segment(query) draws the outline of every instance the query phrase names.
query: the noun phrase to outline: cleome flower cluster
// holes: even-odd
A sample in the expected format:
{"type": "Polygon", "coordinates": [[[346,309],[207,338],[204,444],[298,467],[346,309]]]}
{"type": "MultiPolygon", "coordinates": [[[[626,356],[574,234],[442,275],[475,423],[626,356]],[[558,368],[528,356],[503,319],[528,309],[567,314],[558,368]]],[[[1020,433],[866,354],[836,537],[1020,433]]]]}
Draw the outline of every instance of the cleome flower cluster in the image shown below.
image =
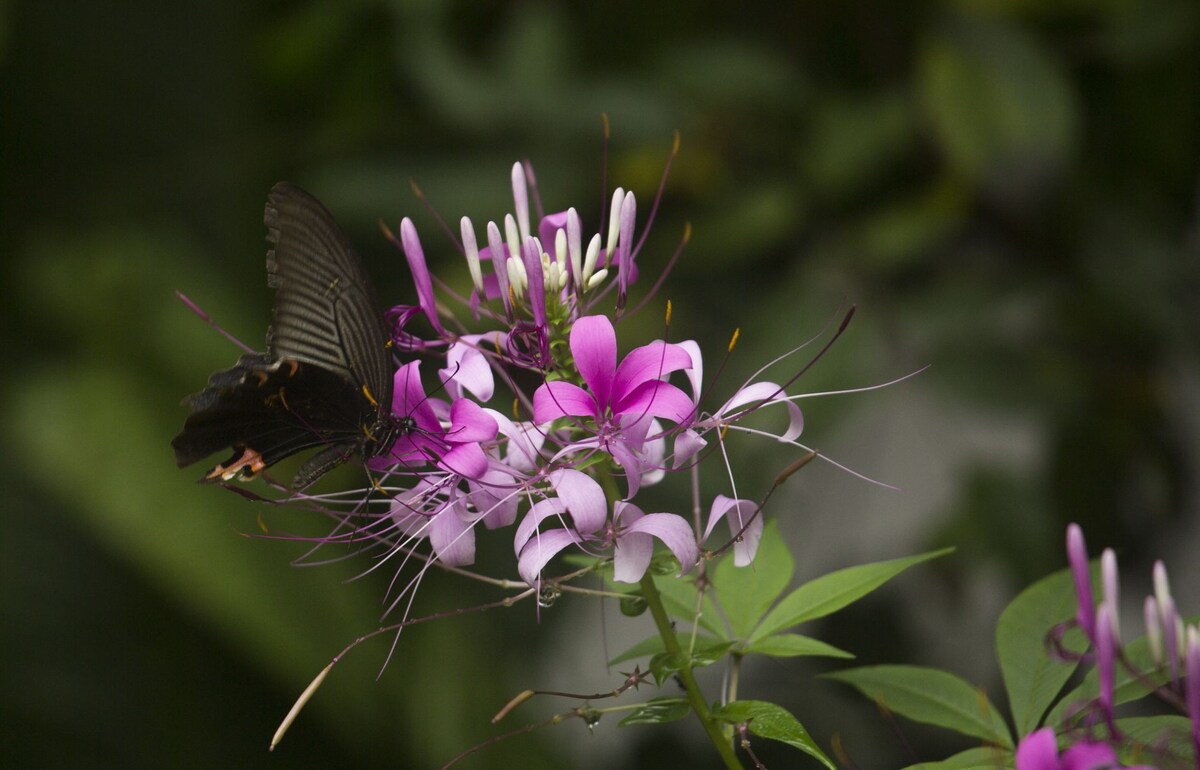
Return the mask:
{"type": "MultiPolygon", "coordinates": [[[[612,559],[616,581],[637,582],[644,576],[658,540],[687,573],[703,556],[706,541],[723,520],[728,530],[715,548],[732,547],[737,565],[751,563],[763,528],[762,502],[739,497],[731,474],[727,493],[700,501],[697,483],[686,516],[677,511],[646,511],[638,493],[672,473],[696,474],[709,457],[722,454],[725,435],[752,412],[771,406],[779,412],[774,438],[798,448],[804,420],[789,385],[756,378],[736,388],[715,411],[705,411],[704,357],[697,341],[657,339],[633,347],[620,334],[632,287],[639,277],[638,257],[658,205],[657,197],[640,233],[636,195],[617,187],[600,214],[606,229],[588,235],[575,208],[543,215],[530,167],[519,162],[512,167],[514,212],[480,230],[465,216],[460,222],[461,248],[474,284],[469,297],[460,297],[431,274],[415,224],[407,218],[385,236],[403,251],[415,285],[417,305],[393,307],[387,314],[395,350],[417,354],[395,372],[392,411],[403,430],[389,449],[369,461],[375,488],[386,492],[387,510],[340,512],[335,530],[321,541],[380,547],[405,563],[411,557],[457,569],[474,563],[477,528],[514,527],[513,546],[519,575],[532,587],[541,588],[547,566],[556,555],[571,550],[612,559]],[[467,328],[442,302],[459,302],[480,328],[467,328]],[[434,362],[437,383],[421,367],[434,362]]],[[[653,297],[688,241],[687,232],[642,304],[653,297]]],[[[330,503],[336,497],[295,493],[310,503],[330,503]]],[[[665,301],[665,330],[670,331],[670,303],[665,301]]]]}

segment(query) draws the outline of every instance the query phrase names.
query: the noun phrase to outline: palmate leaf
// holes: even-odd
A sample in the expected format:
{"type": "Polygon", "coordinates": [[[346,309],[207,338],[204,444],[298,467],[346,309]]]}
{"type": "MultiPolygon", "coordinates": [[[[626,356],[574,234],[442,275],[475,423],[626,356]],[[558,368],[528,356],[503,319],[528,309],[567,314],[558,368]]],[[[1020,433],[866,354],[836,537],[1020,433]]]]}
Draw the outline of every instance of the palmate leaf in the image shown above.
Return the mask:
{"type": "Polygon", "coordinates": [[[830,573],[803,584],[787,596],[767,614],[748,641],[752,644],[776,632],[835,612],[869,593],[910,567],[951,552],[952,547],[913,556],[847,568],[830,573]]]}
{"type": "MultiPolygon", "coordinates": [[[[998,621],[996,631],[996,647],[1005,685],[1018,735],[1026,735],[1038,727],[1041,718],[1078,665],[1053,658],[1048,654],[1045,644],[1045,636],[1054,626],[1071,618],[1075,614],[1076,601],[1071,571],[1064,569],[1038,581],[1023,591],[1005,608],[998,621]]],[[[1065,640],[1072,650],[1083,644],[1083,635],[1076,631],[1065,640]]]]}
{"type": "Polygon", "coordinates": [[[761,654],[774,657],[820,656],[853,659],[854,655],[819,640],[802,635],[789,633],[772,635],[747,647],[744,652],[761,654]]]}
{"type": "Polygon", "coordinates": [[[825,677],[852,685],[869,698],[880,702],[892,711],[915,721],[941,726],[1011,749],[1014,745],[1007,724],[983,691],[954,675],[941,670],[917,666],[885,665],[867,667],[826,674],[825,677]]]}
{"type": "Polygon", "coordinates": [[[830,770],[837,770],[832,762],[816,744],[803,726],[791,713],[779,706],[765,701],[743,700],[729,703],[713,711],[713,718],[735,724],[747,723],[747,728],[751,734],[785,743],[796,748],[818,760],[830,770]]]}

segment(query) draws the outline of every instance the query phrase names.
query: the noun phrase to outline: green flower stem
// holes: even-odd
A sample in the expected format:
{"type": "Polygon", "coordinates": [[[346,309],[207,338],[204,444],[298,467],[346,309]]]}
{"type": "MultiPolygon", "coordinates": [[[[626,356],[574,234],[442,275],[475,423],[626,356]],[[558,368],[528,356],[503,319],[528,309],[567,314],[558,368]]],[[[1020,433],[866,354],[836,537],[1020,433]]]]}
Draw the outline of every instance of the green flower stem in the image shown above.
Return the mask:
{"type": "Polygon", "coordinates": [[[647,571],[640,583],[643,597],[646,601],[659,633],[664,642],[666,650],[673,657],[686,663],[676,672],[685,689],[689,704],[699,719],[706,733],[729,770],[744,770],[736,756],[731,742],[723,733],[717,721],[713,719],[703,694],[695,678],[690,663],[690,658],[686,656],[679,644],[652,576],[647,571]]]}

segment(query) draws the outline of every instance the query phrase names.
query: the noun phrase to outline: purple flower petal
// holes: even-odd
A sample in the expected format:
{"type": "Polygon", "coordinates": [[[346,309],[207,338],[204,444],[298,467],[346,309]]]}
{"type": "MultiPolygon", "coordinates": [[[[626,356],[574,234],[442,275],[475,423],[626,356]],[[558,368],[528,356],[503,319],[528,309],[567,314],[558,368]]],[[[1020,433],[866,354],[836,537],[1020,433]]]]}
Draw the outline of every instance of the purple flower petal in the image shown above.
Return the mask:
{"type": "Polygon", "coordinates": [[[519,473],[533,473],[540,458],[540,451],[546,436],[530,423],[515,423],[497,410],[485,409],[497,422],[500,434],[508,438],[504,460],[508,467],[519,473]]]}
{"type": "Polygon", "coordinates": [[[561,516],[565,511],[565,504],[557,498],[548,498],[537,502],[533,505],[519,524],[514,536],[514,550],[520,553],[531,537],[536,534],[542,521],[552,516],[561,516]]]}
{"type": "Polygon", "coordinates": [[[451,428],[445,437],[447,441],[454,443],[483,442],[495,439],[498,432],[498,424],[492,416],[475,402],[465,399],[459,399],[452,404],[450,417],[451,428]]]}
{"type": "Polygon", "coordinates": [[[392,411],[394,415],[404,418],[412,417],[419,429],[430,433],[441,433],[441,427],[422,386],[420,375],[420,360],[414,360],[400,367],[394,374],[394,389],[392,411]]]}
{"type": "Polygon", "coordinates": [[[670,344],[659,340],[633,350],[622,360],[617,368],[613,384],[612,401],[619,401],[630,392],[647,381],[665,379],[670,373],[692,367],[692,359],[686,350],[678,345],[670,344]]]}
{"type": "Polygon", "coordinates": [[[567,230],[568,211],[563,211],[546,215],[540,220],[538,228],[538,234],[540,241],[546,249],[552,248],[555,241],[557,231],[561,229],[567,230]]]}
{"type": "Polygon", "coordinates": [[[1015,759],[1016,770],[1061,770],[1054,730],[1048,726],[1031,733],[1022,739],[1016,750],[1015,759]]]}
{"type": "Polygon", "coordinates": [[[602,416],[610,401],[617,360],[616,334],[611,322],[606,316],[585,316],[575,320],[570,333],[570,347],[580,374],[595,398],[595,412],[602,416]]]}
{"type": "Polygon", "coordinates": [[[536,585],[539,579],[541,571],[554,555],[571,545],[579,542],[579,537],[569,530],[561,529],[555,529],[541,534],[529,540],[526,546],[522,549],[518,562],[518,571],[521,577],[531,586],[536,585]]]}
{"type": "Polygon", "coordinates": [[[493,470],[485,473],[479,480],[468,480],[469,492],[466,496],[466,500],[482,518],[485,525],[489,530],[511,525],[517,516],[519,498],[515,490],[517,486],[512,476],[502,472],[493,470]]]}
{"type": "Polygon", "coordinates": [[[481,448],[477,443],[455,444],[440,456],[438,466],[450,473],[470,479],[477,479],[483,476],[488,469],[488,458],[481,448]]]}
{"type": "Polygon", "coordinates": [[[1124,767],[1118,761],[1118,757],[1111,746],[1102,742],[1085,741],[1073,745],[1063,753],[1061,766],[1063,770],[1107,770],[1111,768],[1124,767]]]}
{"type": "Polygon", "coordinates": [[[686,340],[675,344],[688,354],[692,362],[692,366],[683,369],[690,382],[694,402],[699,400],[699,396],[702,391],[703,381],[703,359],[700,347],[694,340],[686,340]]]}
{"type": "Polygon", "coordinates": [[[653,553],[653,541],[651,536],[644,533],[630,532],[617,537],[614,546],[613,563],[614,573],[613,578],[616,582],[633,583],[639,582],[647,569],[653,553]]]}
{"type": "Polygon", "coordinates": [[[401,244],[406,257],[418,296],[418,301],[423,311],[433,327],[440,335],[445,333],[437,313],[435,298],[431,278],[415,227],[410,219],[406,217],[401,221],[400,230],[401,244]]]}
{"type": "Polygon", "coordinates": [[[630,533],[643,533],[651,535],[661,540],[681,564],[681,574],[686,573],[695,565],[699,557],[699,547],[696,541],[694,532],[689,524],[683,517],[669,513],[651,513],[643,516],[632,523],[626,530],[626,535],[630,533]]]}
{"type": "Polygon", "coordinates": [[[1089,640],[1095,641],[1095,606],[1092,593],[1086,547],[1082,530],[1076,523],[1070,523],[1067,532],[1067,556],[1073,574],[1077,599],[1077,621],[1089,640]]]}
{"type": "Polygon", "coordinates": [[[734,565],[740,567],[746,566],[752,562],[760,542],[764,524],[762,514],[754,515],[758,507],[753,501],[742,499],[735,499],[722,495],[718,495],[714,498],[709,520],[704,533],[704,539],[708,538],[717,522],[726,517],[731,537],[741,537],[740,541],[734,542],[734,565]],[[752,515],[754,520],[746,526],[752,515]]]}
{"type": "Polygon", "coordinates": [[[473,563],[475,551],[475,540],[473,528],[458,515],[452,507],[448,507],[433,517],[427,532],[432,547],[441,562],[449,566],[465,566],[473,563]]]}
{"type": "Polygon", "coordinates": [[[541,384],[534,394],[534,423],[543,424],[562,416],[597,417],[597,407],[593,396],[574,384],[562,381],[554,381],[541,384]]]}
{"type": "Polygon", "coordinates": [[[464,391],[469,392],[481,401],[489,401],[494,393],[494,377],[486,356],[478,348],[482,345],[494,345],[499,336],[498,331],[489,334],[464,336],[455,341],[447,351],[447,366],[439,371],[440,379],[455,398],[463,398],[464,391]]]}
{"type": "Polygon", "coordinates": [[[527,295],[535,326],[539,333],[547,327],[546,302],[546,294],[541,253],[531,238],[525,240],[522,246],[522,256],[526,271],[528,283],[527,295]]]}
{"type": "Polygon", "coordinates": [[[644,383],[622,399],[618,404],[613,404],[613,414],[624,415],[659,417],[680,424],[690,423],[695,414],[695,406],[691,398],[677,387],[669,383],[657,380],[652,380],[644,383]]]}
{"type": "Polygon", "coordinates": [[[585,534],[595,532],[606,523],[608,510],[607,501],[603,490],[597,481],[585,473],[571,469],[562,469],[549,474],[547,479],[571,516],[577,530],[585,534]]]}
{"type": "Polygon", "coordinates": [[[609,453],[624,472],[626,479],[627,492],[624,499],[627,500],[633,498],[638,493],[641,483],[641,478],[645,470],[641,461],[626,442],[612,442],[607,447],[609,453]]]}
{"type": "Polygon", "coordinates": [[[672,468],[677,469],[690,462],[694,456],[708,444],[695,430],[687,429],[678,434],[675,439],[674,446],[672,468]]]}
{"type": "Polygon", "coordinates": [[[788,442],[796,440],[803,432],[804,422],[802,412],[796,404],[786,399],[787,395],[777,383],[764,381],[751,384],[738,390],[715,414],[724,417],[736,411],[741,407],[756,402],[767,404],[781,403],[785,405],[789,415],[788,429],[779,437],[779,441],[788,442]]]}

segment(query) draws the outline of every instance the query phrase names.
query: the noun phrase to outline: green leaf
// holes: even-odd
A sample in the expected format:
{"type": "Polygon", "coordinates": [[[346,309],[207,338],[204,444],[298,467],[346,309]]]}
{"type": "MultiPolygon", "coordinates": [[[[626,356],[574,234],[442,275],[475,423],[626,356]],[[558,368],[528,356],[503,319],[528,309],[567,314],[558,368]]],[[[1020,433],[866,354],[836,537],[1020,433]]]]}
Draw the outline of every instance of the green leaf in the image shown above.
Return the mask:
{"type": "MultiPolygon", "coordinates": [[[[670,615],[691,624],[695,618],[697,590],[694,580],[690,578],[655,577],[655,584],[659,591],[664,605],[670,615]]],[[[701,611],[699,618],[695,620],[696,624],[722,639],[728,638],[729,634],[720,621],[720,615],[713,600],[706,593],[700,605],[701,611]]]]}
{"type": "Polygon", "coordinates": [[[639,724],[662,724],[679,720],[687,716],[691,709],[685,698],[656,698],[634,710],[619,722],[618,726],[625,726],[639,724]]]}
{"type": "Polygon", "coordinates": [[[664,651],[652,656],[648,667],[659,685],[669,677],[687,665],[693,668],[701,668],[712,665],[721,659],[735,643],[727,640],[701,647],[697,646],[689,656],[685,644],[681,653],[677,655],[664,651]]]}
{"type": "MultiPolygon", "coordinates": [[[[621,654],[609,661],[609,665],[616,665],[631,660],[652,655],[666,651],[662,637],[656,634],[643,640],[621,654]]],[[[692,647],[692,636],[690,632],[680,632],[675,635],[681,648],[685,651],[692,647]]],[[[717,643],[716,639],[706,635],[697,635],[695,643],[698,648],[711,646],[717,643]]]]}
{"type": "Polygon", "coordinates": [[[1000,770],[1007,767],[1012,767],[1014,759],[1012,751],[991,747],[976,747],[956,754],[944,760],[933,762],[925,762],[908,766],[903,770],[1000,770]]]}
{"type": "Polygon", "coordinates": [[[732,553],[726,555],[713,570],[711,577],[720,606],[730,624],[733,634],[739,638],[746,638],[790,583],[794,570],[794,561],[778,531],[778,527],[773,520],[766,526],[754,561],[745,567],[735,567],[732,553]]]}
{"type": "MultiPolygon", "coordinates": [[[[1118,705],[1139,699],[1149,694],[1145,682],[1159,687],[1169,679],[1169,672],[1156,667],[1151,655],[1147,638],[1143,637],[1123,646],[1122,653],[1135,670],[1145,672],[1142,678],[1135,677],[1123,666],[1117,665],[1114,681],[1114,704],[1118,705]]],[[[1064,722],[1068,713],[1078,705],[1098,698],[1098,670],[1092,667],[1079,686],[1062,697],[1047,716],[1043,724],[1057,726],[1064,722]]],[[[1185,624],[1200,622],[1200,615],[1185,619],[1185,624]]]]}
{"type": "Polygon", "coordinates": [[[745,649],[745,653],[754,653],[777,657],[818,656],[853,659],[854,655],[819,640],[798,634],[777,634],[750,645],[745,649]]]}
{"type": "Polygon", "coordinates": [[[836,770],[835,765],[819,748],[809,735],[801,723],[790,713],[781,707],[765,701],[744,700],[732,702],[713,711],[713,718],[734,724],[746,723],[751,734],[788,744],[815,758],[831,770],[836,770]]]}
{"type": "Polygon", "coordinates": [[[1120,748],[1120,757],[1126,764],[1143,763],[1152,758],[1161,766],[1192,767],[1196,763],[1191,720],[1182,715],[1162,715],[1150,717],[1131,717],[1116,720],[1117,727],[1127,740],[1120,748]]]}
{"type": "Polygon", "coordinates": [[[783,629],[833,613],[869,593],[910,567],[951,552],[952,547],[908,557],[842,569],[817,578],[802,585],[782,600],[765,618],[748,640],[753,643],[783,629]]]}
{"type": "Polygon", "coordinates": [[[951,673],[936,669],[914,666],[887,665],[858,668],[823,676],[852,685],[868,697],[879,702],[890,710],[915,721],[941,726],[1008,748],[1013,746],[1008,726],[982,690],[951,673]]]}
{"type": "Polygon", "coordinates": [[[687,660],[686,655],[663,652],[651,657],[648,668],[655,680],[656,685],[660,686],[668,679],[684,667],[687,660]]]}
{"type": "Polygon", "coordinates": [[[1045,636],[1054,626],[1069,619],[1075,614],[1076,600],[1071,570],[1064,569],[1038,581],[1018,595],[1001,614],[996,630],[996,647],[1005,685],[1018,735],[1026,735],[1039,725],[1040,719],[1076,668],[1075,664],[1053,658],[1046,651],[1045,636]]]}

